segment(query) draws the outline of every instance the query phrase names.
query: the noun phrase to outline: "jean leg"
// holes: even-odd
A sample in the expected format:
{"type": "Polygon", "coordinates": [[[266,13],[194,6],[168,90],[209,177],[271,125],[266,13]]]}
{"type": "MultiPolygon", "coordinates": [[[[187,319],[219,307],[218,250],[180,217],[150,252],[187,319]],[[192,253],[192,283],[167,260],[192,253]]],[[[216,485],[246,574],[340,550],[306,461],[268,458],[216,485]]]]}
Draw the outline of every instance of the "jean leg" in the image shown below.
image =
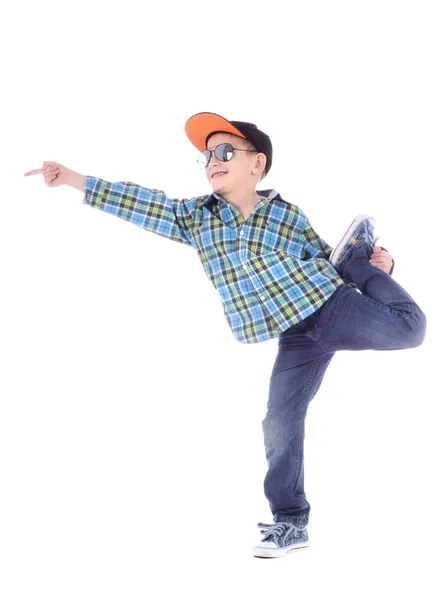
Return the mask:
{"type": "Polygon", "coordinates": [[[309,318],[280,334],[279,349],[271,375],[267,413],[262,423],[268,469],[264,482],[264,489],[275,522],[282,521],[293,522],[302,527],[308,524],[310,508],[304,489],[304,451],[305,421],[308,405],[319,389],[325,372],[334,354],[325,352],[321,345],[309,336],[305,328],[313,321],[309,318]]]}
{"type": "Polygon", "coordinates": [[[339,269],[340,276],[348,282],[354,283],[362,294],[357,293],[353,287],[341,286],[327,302],[316,312],[315,317],[319,322],[321,333],[320,343],[329,351],[348,349],[360,350],[367,349],[389,350],[411,348],[422,344],[426,334],[426,316],[411,296],[388,274],[370,264],[369,259],[373,251],[372,245],[367,242],[357,241],[347,252],[339,269]]]}

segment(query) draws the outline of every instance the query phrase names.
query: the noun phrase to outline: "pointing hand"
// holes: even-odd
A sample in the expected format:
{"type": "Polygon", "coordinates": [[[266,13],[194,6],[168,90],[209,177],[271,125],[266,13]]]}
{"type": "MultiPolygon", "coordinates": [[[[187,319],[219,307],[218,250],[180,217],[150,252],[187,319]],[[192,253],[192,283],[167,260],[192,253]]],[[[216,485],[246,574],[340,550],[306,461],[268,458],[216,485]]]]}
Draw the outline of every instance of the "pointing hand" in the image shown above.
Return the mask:
{"type": "Polygon", "coordinates": [[[42,168],[32,170],[25,173],[24,175],[27,176],[39,174],[44,174],[44,183],[50,187],[54,187],[66,184],[68,183],[68,177],[71,170],[59,163],[52,161],[44,161],[42,168]]]}

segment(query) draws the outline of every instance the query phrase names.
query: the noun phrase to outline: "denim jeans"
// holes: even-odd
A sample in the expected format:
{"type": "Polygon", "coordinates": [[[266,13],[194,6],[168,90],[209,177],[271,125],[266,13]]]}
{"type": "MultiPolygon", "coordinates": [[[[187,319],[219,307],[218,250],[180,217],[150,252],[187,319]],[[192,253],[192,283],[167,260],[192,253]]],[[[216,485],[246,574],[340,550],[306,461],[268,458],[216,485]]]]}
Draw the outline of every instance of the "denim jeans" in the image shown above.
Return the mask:
{"type": "Polygon", "coordinates": [[[268,469],[264,483],[264,490],[272,512],[274,521],[290,521],[302,527],[308,524],[310,508],[304,489],[304,474],[303,451],[305,432],[305,421],[308,405],[319,389],[327,368],[337,350],[396,350],[417,347],[423,342],[426,332],[426,316],[412,298],[390,275],[368,263],[374,247],[367,242],[358,240],[346,253],[338,271],[344,282],[320,308],[303,320],[279,334],[278,351],[271,375],[266,416],[262,423],[268,469]]]}

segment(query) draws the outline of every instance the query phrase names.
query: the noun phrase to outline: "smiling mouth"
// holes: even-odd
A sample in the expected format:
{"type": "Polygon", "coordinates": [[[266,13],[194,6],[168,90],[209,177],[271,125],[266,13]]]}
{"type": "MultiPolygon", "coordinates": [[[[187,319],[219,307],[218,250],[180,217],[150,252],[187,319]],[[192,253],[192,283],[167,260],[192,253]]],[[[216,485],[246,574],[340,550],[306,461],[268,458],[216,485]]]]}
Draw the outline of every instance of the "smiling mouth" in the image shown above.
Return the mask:
{"type": "Polygon", "coordinates": [[[221,177],[221,176],[227,174],[225,173],[216,173],[218,174],[214,174],[212,177],[212,178],[221,177]]]}

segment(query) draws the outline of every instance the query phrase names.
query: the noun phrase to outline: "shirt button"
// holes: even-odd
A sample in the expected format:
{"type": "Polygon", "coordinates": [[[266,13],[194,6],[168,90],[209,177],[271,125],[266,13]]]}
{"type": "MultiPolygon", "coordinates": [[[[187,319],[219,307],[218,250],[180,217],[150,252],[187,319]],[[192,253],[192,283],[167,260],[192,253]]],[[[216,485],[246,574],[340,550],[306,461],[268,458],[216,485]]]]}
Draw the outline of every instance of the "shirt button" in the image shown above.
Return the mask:
{"type": "Polygon", "coordinates": [[[260,298],[261,300],[265,300],[265,296],[261,295],[260,298]]]}
{"type": "Polygon", "coordinates": [[[244,235],[244,231],[242,229],[240,233],[241,236],[244,235]]]}
{"type": "Polygon", "coordinates": [[[243,269],[247,269],[247,266],[245,265],[243,265],[243,269]]]}

